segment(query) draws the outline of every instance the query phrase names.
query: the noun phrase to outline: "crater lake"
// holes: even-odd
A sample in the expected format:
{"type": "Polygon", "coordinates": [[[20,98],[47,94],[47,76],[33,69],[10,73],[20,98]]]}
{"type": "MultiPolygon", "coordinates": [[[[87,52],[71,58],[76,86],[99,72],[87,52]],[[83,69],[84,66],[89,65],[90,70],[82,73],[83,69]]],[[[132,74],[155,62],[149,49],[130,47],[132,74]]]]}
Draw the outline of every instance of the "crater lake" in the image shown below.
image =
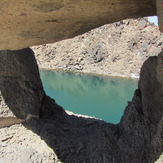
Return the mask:
{"type": "Polygon", "coordinates": [[[115,124],[119,123],[124,111],[128,101],[131,101],[134,94],[134,92],[137,87],[138,80],[134,79],[128,79],[109,77],[90,75],[57,71],[49,71],[41,70],[40,73],[43,84],[46,94],[55,100],[57,104],[61,106],[66,110],[68,110],[74,113],[79,114],[95,117],[103,120],[107,122],[115,124]]]}

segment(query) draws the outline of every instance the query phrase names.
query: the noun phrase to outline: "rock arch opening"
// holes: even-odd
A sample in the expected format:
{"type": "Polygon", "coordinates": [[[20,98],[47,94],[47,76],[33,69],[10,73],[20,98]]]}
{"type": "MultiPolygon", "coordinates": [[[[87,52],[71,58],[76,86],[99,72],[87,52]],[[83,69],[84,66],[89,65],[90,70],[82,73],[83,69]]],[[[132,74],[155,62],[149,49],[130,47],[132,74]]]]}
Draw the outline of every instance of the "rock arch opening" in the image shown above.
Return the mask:
{"type": "MultiPolygon", "coordinates": [[[[31,47],[33,49],[40,68],[45,69],[59,70],[67,72],[88,73],[103,75],[123,77],[131,78],[134,77],[139,77],[140,70],[143,63],[148,57],[153,56],[158,56],[162,49],[162,35],[159,31],[158,27],[152,23],[148,22],[147,18],[141,18],[137,19],[128,19],[112,24],[105,25],[99,28],[90,31],[82,35],[78,36],[73,39],[66,40],[62,41],[52,44],[48,44],[37,46],[31,47]],[[151,37],[151,33],[153,34],[151,37]]],[[[80,110],[78,105],[75,105],[75,101],[73,100],[73,96],[68,92],[62,90],[60,91],[67,94],[69,93],[70,97],[66,99],[65,95],[63,95],[63,99],[60,97],[55,96],[55,91],[54,93],[50,93],[57,102],[65,108],[79,114],[87,114],[91,115],[89,110],[92,110],[92,116],[95,116],[99,118],[97,114],[93,112],[93,107],[92,104],[87,106],[92,106],[92,108],[84,106],[80,110]],[[70,105],[72,99],[72,107],[72,109],[70,105]],[[69,99],[69,102],[66,100],[69,99]],[[87,111],[83,111],[86,109],[87,111]]],[[[99,108],[102,111],[103,110],[112,108],[113,113],[119,106],[119,111],[122,112],[130,98],[126,98],[125,105],[122,104],[122,100],[119,99],[121,106],[111,105],[106,106],[101,104],[99,108]],[[121,110],[120,108],[124,108],[121,110]]],[[[53,79],[53,85],[52,87],[52,82],[46,80],[45,83],[50,82],[51,84],[51,92],[53,87],[57,84],[57,80],[53,79]]],[[[75,87],[75,81],[69,80],[65,83],[71,87],[71,81],[75,87]]],[[[77,90],[74,88],[74,93],[77,93],[77,90]]],[[[75,98],[77,102],[80,103],[81,102],[75,98]]],[[[62,81],[67,80],[63,77],[62,81]]],[[[106,102],[111,104],[111,101],[106,102]]],[[[110,116],[108,112],[108,118],[110,116]]],[[[115,117],[118,114],[114,114],[115,117]]],[[[85,82],[85,87],[87,84],[85,82]]],[[[110,92],[111,95],[113,92],[110,92]]],[[[123,92],[127,92],[127,88],[126,91],[123,92]]],[[[109,93],[107,96],[109,97],[109,93]]],[[[107,118],[103,119],[106,120],[107,118]]]]}
{"type": "MultiPolygon", "coordinates": [[[[61,4],[48,5],[48,1],[41,11],[40,7],[43,1],[19,2],[19,0],[15,0],[14,3],[6,0],[2,0],[0,8],[2,13],[0,17],[1,25],[0,33],[1,37],[0,54],[1,59],[0,64],[0,89],[6,103],[18,117],[24,119],[31,115],[29,119],[22,124],[39,135],[53,150],[54,154],[52,161],[57,163],[57,156],[63,162],[97,162],[153,162],[159,157],[162,152],[162,143],[163,145],[162,133],[163,95],[162,97],[163,79],[163,71],[162,67],[163,63],[163,53],[161,52],[158,57],[151,57],[143,65],[139,82],[139,88],[135,92],[132,102],[129,103],[119,125],[113,125],[96,120],[72,116],[68,116],[60,106],[59,106],[44,93],[40,79],[36,62],[33,53],[30,49],[22,49],[32,45],[46,43],[72,37],[95,27],[108,23],[123,19],[127,17],[134,17],[156,15],[156,11],[159,18],[160,29],[162,30],[162,8],[163,4],[162,0],[152,1],[154,0],[132,1],[126,0],[126,3],[116,3],[112,4],[112,1],[89,1],[85,4],[82,0],[75,3],[71,1],[60,1],[61,4]],[[55,20],[45,21],[48,17],[55,17],[55,20]],[[9,51],[14,49],[17,51],[9,51]],[[33,78],[29,78],[32,74],[33,78]]],[[[21,158],[27,158],[24,162],[32,159],[39,160],[30,156],[42,156],[38,158],[43,160],[42,155],[42,151],[36,150],[31,146],[26,147],[25,156],[22,152],[16,152],[17,148],[13,148],[14,154],[10,153],[11,157],[7,157],[8,153],[1,155],[1,159],[5,161],[10,158],[16,162],[22,162],[21,158]],[[18,153],[19,157],[14,157],[15,153],[18,153]]],[[[12,143],[14,135],[6,139],[1,138],[1,142],[5,142],[12,143]]],[[[6,147],[6,144],[1,143],[2,150],[6,147]]],[[[4,129],[0,130],[2,134],[7,131],[4,129]]],[[[134,42],[133,46],[138,46],[134,42]]]]}

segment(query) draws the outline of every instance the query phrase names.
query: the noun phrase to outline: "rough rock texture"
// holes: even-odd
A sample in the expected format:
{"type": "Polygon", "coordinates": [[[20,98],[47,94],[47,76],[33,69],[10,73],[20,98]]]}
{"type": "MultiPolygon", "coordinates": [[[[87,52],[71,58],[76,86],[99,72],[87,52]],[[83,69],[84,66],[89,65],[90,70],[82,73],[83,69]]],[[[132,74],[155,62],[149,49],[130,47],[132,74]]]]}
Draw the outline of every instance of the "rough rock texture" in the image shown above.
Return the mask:
{"type": "Polygon", "coordinates": [[[156,0],[157,4],[156,2],[157,6],[157,13],[159,20],[159,26],[162,33],[163,31],[163,1],[161,0],[156,0]]]}
{"type": "Polygon", "coordinates": [[[162,51],[159,56],[157,61],[158,63],[156,70],[157,78],[159,82],[161,85],[161,90],[163,94],[163,51],[162,51]]]}
{"type": "MultiPolygon", "coordinates": [[[[42,100],[44,96],[44,92],[43,89],[38,70],[38,67],[32,50],[30,49],[22,49],[24,50],[12,51],[0,51],[0,89],[4,99],[7,105],[18,118],[21,118],[25,119],[29,114],[39,116],[40,113],[42,100]]],[[[3,98],[1,104],[2,106],[3,104],[3,98]]],[[[5,111],[4,111],[3,115],[4,117],[5,111]]]]}
{"type": "Polygon", "coordinates": [[[50,42],[53,42],[76,36],[92,29],[93,28],[98,27],[105,24],[115,22],[127,18],[134,18],[153,15],[156,15],[156,1],[154,0],[117,0],[86,0],[88,1],[80,0],[76,1],[72,0],[32,0],[28,1],[22,0],[1,0],[0,9],[0,50],[8,49],[13,50],[22,49],[34,45],[42,44],[50,42]]]}
{"type": "MultiPolygon", "coordinates": [[[[121,121],[119,125],[114,125],[98,120],[89,118],[79,117],[76,115],[69,115],[59,111],[58,114],[50,114],[47,118],[49,119],[30,120],[22,124],[27,128],[33,131],[34,133],[26,129],[21,125],[15,125],[8,128],[4,128],[0,129],[1,138],[0,139],[0,161],[5,162],[10,162],[14,160],[16,162],[21,163],[23,158],[25,162],[36,162],[55,163],[59,162],[58,159],[62,162],[67,163],[117,163],[124,163],[128,162],[135,163],[141,162],[142,163],[152,163],[156,161],[160,155],[162,151],[163,140],[162,137],[162,131],[163,119],[156,125],[151,124],[148,118],[144,116],[142,108],[141,90],[136,90],[132,102],[129,102],[121,121]]],[[[43,104],[52,109],[56,110],[54,102],[46,100],[43,104]]]]}
{"type": "MultiPolygon", "coordinates": [[[[162,113],[162,105],[158,105],[163,101],[162,87],[163,83],[162,78],[158,78],[156,71],[162,72],[160,65],[162,66],[162,53],[157,57],[151,57],[146,61],[142,67],[138,90],[136,90],[132,101],[128,103],[120,123],[115,125],[99,120],[91,118],[80,117],[76,115],[69,115],[49,97],[45,95],[41,102],[40,119],[31,118],[22,122],[23,126],[18,124],[7,128],[3,127],[0,130],[0,162],[10,162],[14,161],[19,163],[24,162],[53,163],[61,162],[68,163],[97,163],[124,163],[128,162],[135,163],[141,162],[142,163],[154,163],[159,157],[163,150],[163,141],[162,136],[163,132],[162,128],[163,124],[162,113]],[[157,107],[152,107],[154,103],[157,107]],[[153,92],[150,94],[147,92],[153,92]],[[149,73],[149,68],[150,70],[150,76],[149,73]]],[[[5,55],[1,56],[1,60],[10,54],[10,59],[12,62],[13,56],[18,59],[26,57],[22,53],[28,54],[30,60],[26,60],[27,64],[32,61],[33,55],[29,55],[30,49],[24,49],[26,50],[10,52],[10,51],[5,55]],[[19,58],[19,53],[21,57],[19,58]]],[[[19,60],[18,64],[13,64],[16,66],[10,69],[7,66],[3,68],[3,73],[11,72],[11,70],[20,66],[20,63],[24,63],[24,60],[19,60]]],[[[4,96],[6,100],[6,105],[11,103],[13,96],[4,96]]],[[[31,110],[26,110],[26,103],[21,102],[20,104],[25,104],[24,108],[21,108],[26,114],[26,111],[31,112],[31,110]]],[[[21,114],[20,105],[18,109],[19,113],[13,108],[13,112],[21,115],[21,114]]],[[[36,73],[35,78],[36,76],[35,84],[37,84],[40,80],[36,73]]],[[[26,89],[26,93],[35,91],[32,89],[26,89]]],[[[8,77],[6,76],[1,76],[1,82],[8,77]]],[[[15,105],[19,99],[18,97],[13,104],[15,107],[15,105]]],[[[38,112],[37,106],[33,105],[37,111],[38,112]]],[[[4,90],[1,87],[2,95],[4,90]]],[[[35,72],[39,72],[37,68],[35,72]]],[[[22,68],[21,71],[25,71],[22,68]]]]}
{"type": "MultiPolygon", "coordinates": [[[[161,54],[160,54],[157,60],[157,57],[150,57],[144,64],[142,68],[142,73],[144,73],[140,75],[141,77],[139,81],[139,89],[141,90],[142,94],[142,103],[144,116],[148,117],[151,123],[157,124],[159,122],[163,115],[163,93],[162,88],[163,82],[161,79],[159,82],[157,75],[158,60],[161,60],[161,64],[160,62],[159,64],[163,65],[163,62],[161,54]]],[[[161,74],[162,76],[163,68],[161,73],[160,71],[159,74],[161,74]]]]}
{"type": "Polygon", "coordinates": [[[138,76],[140,72],[140,68],[146,59],[151,56],[156,56],[162,51],[163,45],[163,34],[161,34],[157,26],[147,21],[147,18],[143,18],[139,19],[128,19],[118,22],[111,24],[105,25],[96,29],[90,31],[84,34],[71,39],[66,40],[51,44],[47,44],[38,46],[33,46],[32,48],[35,54],[38,64],[40,68],[51,69],[59,69],[67,71],[80,72],[93,73],[106,75],[113,76],[119,76],[123,77],[138,76]]]}
{"type": "Polygon", "coordinates": [[[46,144],[44,140],[41,139],[38,135],[34,133],[30,130],[26,128],[22,125],[20,124],[16,124],[18,125],[14,125],[8,128],[4,128],[0,129],[0,162],[3,163],[11,162],[12,163],[53,163],[55,162],[60,163],[60,162],[55,154],[51,148],[46,144]],[[9,131],[10,129],[10,133],[9,131]]]}
{"type": "Polygon", "coordinates": [[[6,104],[3,97],[1,93],[1,90],[0,92],[0,117],[7,117],[12,116],[10,117],[15,117],[15,115],[13,113],[6,104]]]}
{"type": "MultiPolygon", "coordinates": [[[[55,102],[45,95],[42,86],[40,79],[36,62],[32,52],[29,48],[19,51],[0,51],[0,89],[6,103],[16,116],[21,118],[25,118],[30,114],[42,117],[42,119],[34,120],[31,118],[22,124],[37,134],[33,134],[17,125],[0,129],[0,156],[1,162],[34,162],[57,162],[58,157],[62,162],[69,163],[87,162],[92,163],[124,163],[128,162],[135,163],[151,163],[155,161],[163,151],[162,126],[163,126],[162,111],[163,92],[162,89],[163,85],[162,74],[162,63],[163,53],[158,57],[150,58],[144,65],[142,69],[139,85],[139,90],[136,90],[133,100],[128,105],[120,123],[116,125],[109,124],[99,120],[84,118],[66,114],[62,108],[58,106],[55,102]],[[40,135],[47,145],[53,149],[56,155],[36,136],[40,135]],[[43,147],[46,151],[41,151],[41,143],[43,143],[43,147]],[[151,67],[152,66],[151,75],[148,75],[151,67]],[[29,141],[31,146],[27,147],[29,141]],[[22,128],[24,133],[20,131],[22,128]],[[28,141],[28,134],[30,135],[28,141]]],[[[123,1],[119,0],[101,0],[85,1],[81,0],[77,1],[67,0],[40,0],[36,1],[32,0],[28,1],[16,0],[10,1],[6,0],[2,0],[0,6],[0,49],[19,49],[31,45],[52,42],[77,35],[100,25],[122,19],[128,17],[136,17],[156,14],[156,5],[154,0],[127,0],[123,1]]],[[[157,0],[157,11],[159,16],[160,24],[162,24],[161,18],[162,0],[157,0]]],[[[98,56],[95,61],[102,60],[98,56]]]]}

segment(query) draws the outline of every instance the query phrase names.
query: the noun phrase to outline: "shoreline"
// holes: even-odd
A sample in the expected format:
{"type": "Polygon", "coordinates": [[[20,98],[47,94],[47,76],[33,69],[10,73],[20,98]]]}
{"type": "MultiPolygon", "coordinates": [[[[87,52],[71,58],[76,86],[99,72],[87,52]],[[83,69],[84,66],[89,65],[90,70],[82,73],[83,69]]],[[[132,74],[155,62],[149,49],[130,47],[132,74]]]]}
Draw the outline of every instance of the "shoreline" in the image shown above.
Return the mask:
{"type": "Polygon", "coordinates": [[[40,69],[46,69],[50,70],[61,71],[86,74],[100,76],[118,77],[122,78],[131,79],[138,79],[140,74],[140,70],[145,60],[146,60],[151,56],[157,56],[162,50],[163,45],[162,43],[163,35],[159,32],[158,28],[147,21],[147,20],[143,18],[141,19],[131,19],[120,21],[118,26],[117,23],[109,24],[100,27],[92,30],[84,34],[77,36],[73,38],[54,43],[31,47],[34,52],[38,64],[40,69]],[[139,28],[142,22],[144,24],[143,28],[139,28]],[[151,37],[151,32],[153,34],[151,37]]]}
{"type": "Polygon", "coordinates": [[[138,77],[124,76],[126,75],[122,76],[110,75],[103,73],[105,74],[97,73],[99,72],[94,73],[96,72],[91,72],[77,71],[73,71],[61,69],[57,68],[59,69],[55,69],[51,68],[53,69],[45,68],[39,68],[39,72],[40,70],[43,71],[54,71],[59,72],[70,73],[77,74],[88,75],[100,77],[109,78],[115,78],[129,80],[139,80],[139,75],[138,77]]]}

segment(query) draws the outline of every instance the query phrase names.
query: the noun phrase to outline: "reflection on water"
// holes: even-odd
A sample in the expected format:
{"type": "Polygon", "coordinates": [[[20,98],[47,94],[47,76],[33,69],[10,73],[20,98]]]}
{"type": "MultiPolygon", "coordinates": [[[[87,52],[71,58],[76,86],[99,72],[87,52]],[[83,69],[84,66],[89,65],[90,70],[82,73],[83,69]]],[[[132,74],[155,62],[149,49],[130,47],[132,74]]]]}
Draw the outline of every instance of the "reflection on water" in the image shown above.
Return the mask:
{"type": "Polygon", "coordinates": [[[64,109],[69,110],[75,113],[87,115],[96,117],[115,124],[119,122],[124,110],[126,105],[128,100],[129,101],[132,99],[134,91],[137,87],[137,80],[129,80],[113,78],[101,77],[87,75],[68,73],[63,72],[47,71],[40,71],[41,77],[43,82],[44,88],[47,94],[56,100],[56,102],[64,108],[64,109]]]}

